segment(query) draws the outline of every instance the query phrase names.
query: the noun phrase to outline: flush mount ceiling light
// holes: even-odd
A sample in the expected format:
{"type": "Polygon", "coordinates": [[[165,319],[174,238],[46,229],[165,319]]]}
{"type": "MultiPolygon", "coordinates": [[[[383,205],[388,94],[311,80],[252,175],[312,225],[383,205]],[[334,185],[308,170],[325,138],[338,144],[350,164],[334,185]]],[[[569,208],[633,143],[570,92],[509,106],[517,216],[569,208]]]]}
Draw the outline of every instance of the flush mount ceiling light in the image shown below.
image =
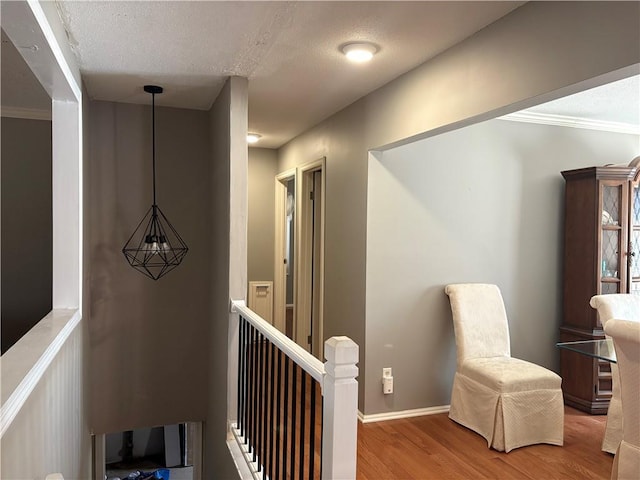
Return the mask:
{"type": "Polygon", "coordinates": [[[365,42],[357,42],[352,43],[348,43],[342,46],[341,49],[345,56],[351,61],[359,63],[370,61],[378,50],[377,46],[371,43],[365,42]]]}
{"type": "Polygon", "coordinates": [[[261,137],[261,135],[256,133],[248,133],[246,138],[248,143],[250,144],[254,144],[259,141],[259,140],[261,137]]]}
{"type": "Polygon", "coordinates": [[[122,250],[125,257],[131,266],[145,275],[155,280],[161,277],[179,265],[188,251],[187,246],[156,203],[155,146],[155,95],[163,92],[162,86],[144,85],[144,91],[152,94],[152,161],[153,183],[153,201],[152,205],[140,222],[122,250]]]}

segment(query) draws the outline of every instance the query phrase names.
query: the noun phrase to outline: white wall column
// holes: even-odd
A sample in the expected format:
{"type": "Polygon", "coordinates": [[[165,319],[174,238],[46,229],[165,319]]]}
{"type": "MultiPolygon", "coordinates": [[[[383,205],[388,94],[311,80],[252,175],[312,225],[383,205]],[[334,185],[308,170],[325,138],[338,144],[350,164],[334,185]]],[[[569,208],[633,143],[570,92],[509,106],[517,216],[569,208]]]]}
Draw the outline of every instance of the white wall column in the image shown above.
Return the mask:
{"type": "MultiPolygon", "coordinates": [[[[248,147],[246,141],[246,136],[248,121],[248,79],[241,77],[230,77],[228,81],[230,86],[229,157],[230,184],[229,191],[229,299],[247,299],[247,253],[248,177],[248,147]]],[[[239,323],[237,315],[231,314],[229,318],[228,347],[227,402],[227,419],[231,424],[235,420],[237,411],[237,382],[239,323]]]]}
{"type": "Polygon", "coordinates": [[[68,478],[90,478],[91,445],[86,413],[85,380],[86,355],[84,330],[81,324],[82,231],[82,96],[80,73],[73,60],[61,22],[53,2],[27,0],[1,3],[2,28],[19,51],[28,66],[52,100],[53,266],[53,312],[47,316],[2,356],[2,446],[1,478],[43,478],[53,472],[59,472],[68,478]]]}
{"type": "Polygon", "coordinates": [[[52,150],[54,167],[52,173],[53,199],[53,288],[52,296],[53,308],[81,308],[81,291],[82,265],[81,261],[82,221],[82,178],[81,155],[82,150],[81,119],[81,104],[77,102],[59,101],[54,99],[52,103],[52,150]]]}

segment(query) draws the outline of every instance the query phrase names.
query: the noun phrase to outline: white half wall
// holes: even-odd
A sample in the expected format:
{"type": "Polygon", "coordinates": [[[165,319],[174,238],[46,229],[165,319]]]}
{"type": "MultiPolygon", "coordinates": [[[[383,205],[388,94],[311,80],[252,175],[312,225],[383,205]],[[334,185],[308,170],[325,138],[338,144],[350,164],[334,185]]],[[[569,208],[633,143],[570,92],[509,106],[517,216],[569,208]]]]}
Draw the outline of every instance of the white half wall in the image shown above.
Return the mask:
{"type": "Polygon", "coordinates": [[[77,310],[54,310],[42,320],[7,352],[2,357],[2,424],[0,478],[9,480],[18,479],[43,479],[48,473],[60,472],[68,479],[89,479],[91,448],[85,397],[86,381],[84,366],[87,356],[83,323],[77,310]]]}
{"type": "Polygon", "coordinates": [[[449,283],[480,282],[497,284],[502,290],[509,320],[513,355],[558,370],[556,346],[561,312],[562,224],[564,182],[560,170],[612,163],[627,163],[640,153],[639,136],[493,120],[369,156],[367,241],[366,350],[377,354],[367,356],[366,398],[367,414],[449,405],[451,386],[455,369],[455,346],[450,309],[443,287],[449,283]],[[382,395],[381,380],[383,367],[393,367],[395,394],[382,395]]]}

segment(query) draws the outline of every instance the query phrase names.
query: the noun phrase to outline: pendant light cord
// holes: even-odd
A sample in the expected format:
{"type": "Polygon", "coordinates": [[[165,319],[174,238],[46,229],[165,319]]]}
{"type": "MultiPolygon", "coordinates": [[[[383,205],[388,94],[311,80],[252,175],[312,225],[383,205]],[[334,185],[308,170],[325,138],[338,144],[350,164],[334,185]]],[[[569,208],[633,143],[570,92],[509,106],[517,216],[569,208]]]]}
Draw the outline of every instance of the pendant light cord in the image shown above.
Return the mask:
{"type": "Polygon", "coordinates": [[[153,182],[153,200],[154,212],[156,207],[156,172],[155,135],[155,93],[152,93],[152,160],[153,182]]]}

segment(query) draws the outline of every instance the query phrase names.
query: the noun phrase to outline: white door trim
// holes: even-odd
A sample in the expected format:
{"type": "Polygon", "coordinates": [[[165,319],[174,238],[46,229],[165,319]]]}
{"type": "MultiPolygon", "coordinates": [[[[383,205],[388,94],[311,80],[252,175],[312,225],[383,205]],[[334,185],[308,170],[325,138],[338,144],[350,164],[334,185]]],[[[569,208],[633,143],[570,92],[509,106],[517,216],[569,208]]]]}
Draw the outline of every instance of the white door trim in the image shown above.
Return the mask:
{"type": "MultiPolygon", "coordinates": [[[[313,188],[313,173],[317,171],[322,172],[321,183],[320,206],[320,245],[318,297],[319,304],[317,337],[320,341],[313,344],[322,345],[324,341],[323,330],[324,282],[324,247],[325,225],[325,209],[326,159],[323,157],[298,167],[296,194],[296,264],[297,277],[295,282],[296,288],[294,321],[294,337],[297,343],[305,348],[310,348],[307,339],[311,333],[309,323],[312,307],[312,271],[313,249],[313,211],[309,196],[313,188]]],[[[319,358],[323,353],[316,348],[311,348],[312,353],[319,358]]]]}
{"type": "MultiPolygon", "coordinates": [[[[285,233],[287,189],[285,184],[288,180],[296,178],[296,168],[282,172],[275,176],[275,220],[274,275],[274,286],[273,294],[274,310],[273,325],[281,332],[286,333],[285,311],[286,305],[286,265],[283,260],[286,258],[286,248],[285,233]]],[[[294,282],[294,306],[295,304],[295,281],[294,282]]],[[[295,279],[295,270],[289,273],[293,274],[295,279]]]]}

